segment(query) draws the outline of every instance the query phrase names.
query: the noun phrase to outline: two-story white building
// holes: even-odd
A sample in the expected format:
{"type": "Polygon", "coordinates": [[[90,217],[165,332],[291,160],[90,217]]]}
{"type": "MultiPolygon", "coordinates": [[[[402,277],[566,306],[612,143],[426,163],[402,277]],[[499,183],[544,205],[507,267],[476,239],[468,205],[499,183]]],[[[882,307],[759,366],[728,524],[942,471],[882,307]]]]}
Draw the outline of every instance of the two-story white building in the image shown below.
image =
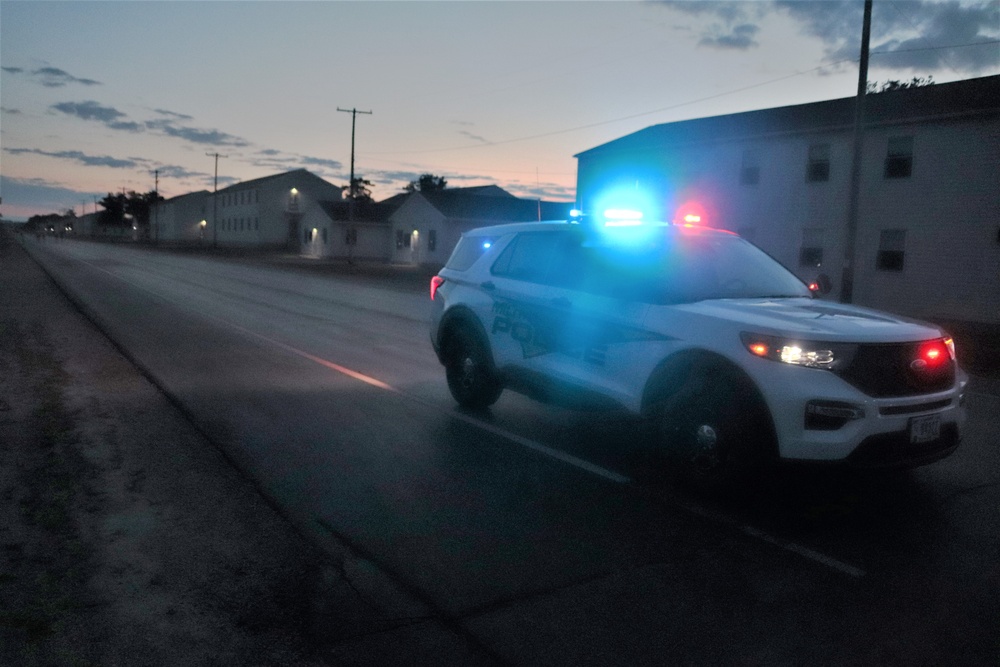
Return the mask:
{"type": "Polygon", "coordinates": [[[464,231],[489,225],[537,220],[568,219],[572,204],[518,198],[500,187],[491,185],[475,187],[447,189],[428,192],[416,192],[409,195],[390,217],[391,229],[390,259],[394,263],[424,265],[444,265],[464,231]]]}
{"type": "Polygon", "coordinates": [[[161,202],[151,209],[150,220],[150,236],[154,242],[191,244],[204,242],[208,228],[208,220],[210,216],[211,193],[204,190],[178,196],[161,202]]]}
{"type": "Polygon", "coordinates": [[[298,252],[307,230],[302,230],[301,219],[307,209],[318,201],[339,201],[342,197],[342,189],[304,169],[296,170],[242,182],[219,190],[213,202],[210,194],[207,208],[206,241],[222,247],[287,248],[298,252]]]}
{"type": "MultiPolygon", "coordinates": [[[[852,301],[914,316],[1000,324],[1000,76],[866,95],[852,301]]],[[[624,199],[643,197],[654,212],[671,219],[689,212],[700,214],[706,224],[734,230],[756,243],[807,280],[823,272],[833,279],[837,299],[844,265],[853,140],[855,97],[656,125],[578,154],[578,203],[585,209],[601,206],[606,196],[624,199]]]]}

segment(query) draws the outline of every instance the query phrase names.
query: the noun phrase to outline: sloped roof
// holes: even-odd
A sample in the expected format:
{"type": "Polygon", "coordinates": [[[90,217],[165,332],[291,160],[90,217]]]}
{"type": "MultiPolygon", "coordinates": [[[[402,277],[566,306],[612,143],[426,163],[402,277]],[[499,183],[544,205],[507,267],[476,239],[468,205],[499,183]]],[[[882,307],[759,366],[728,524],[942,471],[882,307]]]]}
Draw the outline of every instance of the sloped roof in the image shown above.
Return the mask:
{"type": "MultiPolygon", "coordinates": [[[[673,146],[811,132],[849,129],[853,127],[856,97],[831,100],[655,125],[579,153],[573,157],[592,157],[610,152],[632,152],[673,146]]],[[[867,126],[903,123],[1000,112],[1000,75],[873,94],[865,96],[865,117],[867,126]]]]}
{"type": "Polygon", "coordinates": [[[541,206],[541,219],[566,219],[573,204],[518,198],[504,191],[505,195],[495,196],[470,192],[464,188],[460,189],[417,193],[447,218],[488,221],[529,221],[539,219],[539,206],[541,206]]]}
{"type": "Polygon", "coordinates": [[[208,191],[204,190],[197,191],[183,194],[173,197],[169,199],[162,200],[161,203],[173,203],[178,202],[186,198],[199,196],[203,197],[212,194],[208,191]]]}
{"type": "MultiPolygon", "coordinates": [[[[398,208],[398,204],[392,203],[359,201],[354,203],[353,221],[360,223],[382,223],[387,222],[390,215],[398,208]]],[[[351,221],[351,202],[340,200],[333,201],[325,200],[317,203],[331,220],[337,222],[351,221]]]]}
{"type": "Polygon", "coordinates": [[[318,181],[332,187],[337,187],[324,179],[303,168],[299,168],[285,172],[270,175],[246,181],[242,181],[218,190],[219,193],[231,190],[237,190],[249,187],[254,187],[273,180],[280,178],[294,175],[300,178],[306,178],[318,181]]]}

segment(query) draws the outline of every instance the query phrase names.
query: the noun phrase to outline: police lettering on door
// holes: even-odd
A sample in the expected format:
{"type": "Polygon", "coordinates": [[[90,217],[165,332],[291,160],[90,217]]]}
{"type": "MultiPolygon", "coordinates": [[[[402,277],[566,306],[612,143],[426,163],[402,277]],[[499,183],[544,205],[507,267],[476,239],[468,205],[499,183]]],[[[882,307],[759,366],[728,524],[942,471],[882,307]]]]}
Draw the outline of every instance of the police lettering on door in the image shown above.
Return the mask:
{"type": "Polygon", "coordinates": [[[606,344],[593,345],[593,336],[580,336],[583,332],[557,316],[557,313],[546,314],[540,309],[525,308],[509,302],[496,301],[493,305],[494,318],[491,329],[491,335],[508,335],[521,345],[524,358],[531,358],[554,352],[559,352],[575,358],[579,358],[589,363],[600,365],[604,364],[606,353],[606,344]]]}

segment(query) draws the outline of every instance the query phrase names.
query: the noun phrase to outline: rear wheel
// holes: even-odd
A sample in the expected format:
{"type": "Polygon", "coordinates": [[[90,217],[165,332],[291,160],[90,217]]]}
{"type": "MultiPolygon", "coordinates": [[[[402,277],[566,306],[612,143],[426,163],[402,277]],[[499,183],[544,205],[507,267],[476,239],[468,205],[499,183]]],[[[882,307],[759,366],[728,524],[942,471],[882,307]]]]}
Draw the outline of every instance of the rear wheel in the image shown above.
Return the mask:
{"type": "Polygon", "coordinates": [[[479,337],[464,329],[459,329],[449,338],[446,348],[445,370],[449,389],[453,397],[461,406],[469,408],[486,408],[498,400],[503,388],[493,368],[492,360],[485,345],[479,337]]]}
{"type": "Polygon", "coordinates": [[[735,373],[717,365],[693,370],[680,389],[663,401],[659,411],[660,436],[683,480],[708,490],[721,490],[747,480],[760,470],[766,458],[767,445],[772,432],[766,411],[749,382],[735,373]]]}

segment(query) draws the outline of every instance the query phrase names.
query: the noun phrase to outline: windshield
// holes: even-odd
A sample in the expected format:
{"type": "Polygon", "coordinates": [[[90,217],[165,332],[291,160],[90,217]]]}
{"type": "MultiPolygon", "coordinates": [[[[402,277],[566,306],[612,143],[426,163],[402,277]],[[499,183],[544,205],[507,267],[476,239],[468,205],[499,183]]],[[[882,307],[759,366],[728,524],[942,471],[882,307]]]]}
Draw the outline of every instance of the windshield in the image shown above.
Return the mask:
{"type": "Polygon", "coordinates": [[[708,299],[810,297],[811,293],[803,282],[778,262],[752,244],[734,235],[670,230],[654,244],[646,244],[641,247],[607,245],[579,247],[579,256],[567,259],[578,271],[566,266],[559,273],[588,291],[600,292],[621,298],[659,304],[695,302],[708,299]]]}

